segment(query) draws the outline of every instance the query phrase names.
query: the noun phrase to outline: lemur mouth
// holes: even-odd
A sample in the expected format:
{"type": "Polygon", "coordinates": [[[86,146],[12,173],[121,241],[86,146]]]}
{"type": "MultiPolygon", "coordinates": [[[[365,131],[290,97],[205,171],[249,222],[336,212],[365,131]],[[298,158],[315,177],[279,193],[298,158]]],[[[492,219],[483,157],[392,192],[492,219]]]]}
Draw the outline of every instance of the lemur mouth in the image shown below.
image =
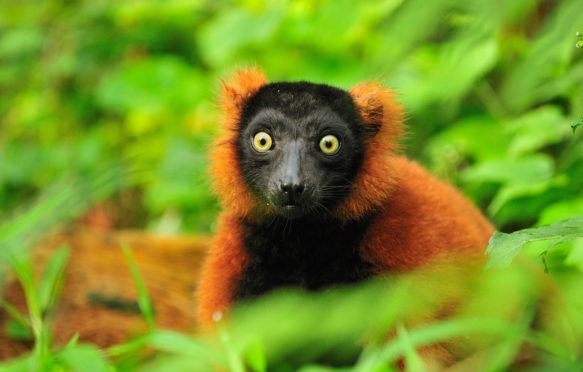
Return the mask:
{"type": "Polygon", "coordinates": [[[281,205],[280,209],[280,213],[285,217],[291,219],[297,218],[302,216],[305,214],[305,210],[302,206],[302,204],[295,200],[285,200],[281,205]]]}

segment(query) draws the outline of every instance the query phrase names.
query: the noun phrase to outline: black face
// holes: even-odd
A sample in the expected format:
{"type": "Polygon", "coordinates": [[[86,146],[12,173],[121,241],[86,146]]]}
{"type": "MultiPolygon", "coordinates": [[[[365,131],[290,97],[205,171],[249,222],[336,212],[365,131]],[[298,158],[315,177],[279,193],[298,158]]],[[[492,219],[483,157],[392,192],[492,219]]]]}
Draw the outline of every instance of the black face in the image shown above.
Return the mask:
{"type": "Polygon", "coordinates": [[[357,110],[351,97],[346,91],[325,85],[300,82],[296,83],[275,83],[264,86],[248,101],[242,113],[240,134],[238,138],[238,149],[243,178],[253,192],[282,215],[289,218],[296,218],[309,215],[324,214],[339,201],[347,197],[363,157],[363,128],[357,110]]]}

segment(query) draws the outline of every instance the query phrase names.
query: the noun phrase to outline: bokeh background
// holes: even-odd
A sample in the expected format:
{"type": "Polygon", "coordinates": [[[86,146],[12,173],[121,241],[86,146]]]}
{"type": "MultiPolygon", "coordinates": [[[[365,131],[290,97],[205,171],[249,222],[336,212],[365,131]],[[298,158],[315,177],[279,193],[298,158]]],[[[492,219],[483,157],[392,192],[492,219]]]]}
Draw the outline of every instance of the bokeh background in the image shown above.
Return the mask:
{"type": "Polygon", "coordinates": [[[569,124],[583,114],[583,49],[576,49],[576,32],[583,28],[583,4],[579,1],[453,1],[449,0],[321,1],[205,1],[201,0],[137,1],[28,1],[4,0],[0,6],[0,219],[35,198],[41,191],[69,176],[81,177],[119,157],[141,169],[141,176],[118,190],[100,206],[116,227],[145,228],[169,233],[210,231],[218,208],[209,190],[205,154],[217,125],[216,93],[218,82],[239,66],[260,65],[271,80],[309,80],[348,88],[362,80],[381,79],[396,91],[407,110],[409,130],[404,151],[441,177],[459,186],[504,232],[583,214],[583,161],[582,130],[573,135],[569,124]]]}

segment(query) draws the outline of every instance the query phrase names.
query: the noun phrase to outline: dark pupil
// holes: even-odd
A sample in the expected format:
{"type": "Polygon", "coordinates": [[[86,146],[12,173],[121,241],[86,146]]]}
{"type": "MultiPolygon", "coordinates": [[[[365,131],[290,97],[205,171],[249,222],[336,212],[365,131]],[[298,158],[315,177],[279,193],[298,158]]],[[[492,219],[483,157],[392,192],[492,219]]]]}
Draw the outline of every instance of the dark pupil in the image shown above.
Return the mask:
{"type": "Polygon", "coordinates": [[[260,141],[259,140],[261,146],[264,146],[266,143],[267,142],[265,138],[261,138],[260,141]]]}
{"type": "Polygon", "coordinates": [[[331,148],[332,147],[332,143],[331,141],[327,141],[326,140],[325,145],[327,148],[331,148]]]}

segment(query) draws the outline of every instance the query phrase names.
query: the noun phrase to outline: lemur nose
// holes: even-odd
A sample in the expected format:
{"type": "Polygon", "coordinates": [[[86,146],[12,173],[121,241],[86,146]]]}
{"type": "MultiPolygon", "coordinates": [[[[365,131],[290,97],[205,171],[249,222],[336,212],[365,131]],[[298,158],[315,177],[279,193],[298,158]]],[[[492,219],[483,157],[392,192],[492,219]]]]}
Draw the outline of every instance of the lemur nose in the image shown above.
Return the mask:
{"type": "Polygon", "coordinates": [[[293,199],[301,195],[305,188],[304,184],[302,183],[282,183],[280,186],[282,191],[290,198],[293,199]]]}

